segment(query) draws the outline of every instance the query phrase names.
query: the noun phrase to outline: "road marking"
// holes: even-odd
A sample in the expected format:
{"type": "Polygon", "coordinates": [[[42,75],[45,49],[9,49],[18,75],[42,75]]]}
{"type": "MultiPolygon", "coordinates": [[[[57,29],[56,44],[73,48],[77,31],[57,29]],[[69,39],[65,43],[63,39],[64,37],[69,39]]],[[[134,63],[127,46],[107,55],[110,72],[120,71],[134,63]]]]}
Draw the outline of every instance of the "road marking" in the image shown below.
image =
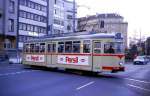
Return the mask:
{"type": "Polygon", "coordinates": [[[81,89],[94,83],[94,81],[92,81],[88,83],[81,86],[77,88],[76,89],[76,90],[80,90],[81,89]]]}
{"type": "Polygon", "coordinates": [[[143,90],[149,92],[150,92],[150,89],[146,89],[141,87],[129,84],[126,84],[131,87],[132,87],[143,90]]]}
{"type": "Polygon", "coordinates": [[[0,76],[4,76],[13,75],[24,73],[36,71],[38,70],[31,70],[29,71],[21,71],[9,73],[0,74],[0,76]]]}
{"type": "Polygon", "coordinates": [[[150,82],[141,80],[134,79],[128,78],[124,78],[131,81],[134,81],[144,83],[150,84],[150,82]]]}
{"type": "Polygon", "coordinates": [[[20,68],[7,68],[3,67],[5,68],[0,68],[0,70],[12,69],[22,69],[20,68]]]}

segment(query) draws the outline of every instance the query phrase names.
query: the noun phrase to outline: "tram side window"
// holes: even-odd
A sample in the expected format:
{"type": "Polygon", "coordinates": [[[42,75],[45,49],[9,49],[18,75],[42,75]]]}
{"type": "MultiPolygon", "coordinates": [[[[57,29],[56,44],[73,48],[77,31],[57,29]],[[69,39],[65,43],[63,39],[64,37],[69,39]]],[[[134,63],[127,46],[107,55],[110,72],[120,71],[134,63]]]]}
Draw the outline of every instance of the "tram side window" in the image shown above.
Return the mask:
{"type": "Polygon", "coordinates": [[[80,41],[73,41],[73,53],[80,53],[80,41]]]}
{"type": "Polygon", "coordinates": [[[58,42],[58,53],[63,53],[64,51],[64,42],[58,42]]]}
{"type": "Polygon", "coordinates": [[[30,44],[30,51],[31,53],[34,52],[34,48],[35,44],[30,44]]]}
{"type": "Polygon", "coordinates": [[[56,44],[52,44],[52,52],[56,52],[56,44]]]}
{"type": "Polygon", "coordinates": [[[90,53],[90,40],[84,40],[83,45],[83,53],[90,53]]]}
{"type": "Polygon", "coordinates": [[[40,48],[40,47],[39,43],[36,43],[35,46],[35,52],[39,52],[40,48]]]}
{"type": "Polygon", "coordinates": [[[48,44],[48,52],[56,52],[56,44],[48,44]]]}
{"type": "Polygon", "coordinates": [[[40,43],[40,50],[41,54],[43,52],[45,52],[45,43],[40,43]]]}
{"type": "Polygon", "coordinates": [[[115,53],[114,44],[113,42],[108,42],[104,44],[104,53],[115,53]]]}
{"type": "Polygon", "coordinates": [[[101,42],[97,41],[99,42],[94,42],[94,53],[101,53],[101,42]]]}
{"type": "Polygon", "coordinates": [[[51,44],[48,44],[47,48],[48,52],[51,52],[51,44]]]}
{"type": "Polygon", "coordinates": [[[30,50],[30,45],[29,44],[25,44],[25,51],[27,54],[30,50]]]}
{"type": "Polygon", "coordinates": [[[72,41],[66,41],[65,44],[65,53],[72,53],[72,41]]]}

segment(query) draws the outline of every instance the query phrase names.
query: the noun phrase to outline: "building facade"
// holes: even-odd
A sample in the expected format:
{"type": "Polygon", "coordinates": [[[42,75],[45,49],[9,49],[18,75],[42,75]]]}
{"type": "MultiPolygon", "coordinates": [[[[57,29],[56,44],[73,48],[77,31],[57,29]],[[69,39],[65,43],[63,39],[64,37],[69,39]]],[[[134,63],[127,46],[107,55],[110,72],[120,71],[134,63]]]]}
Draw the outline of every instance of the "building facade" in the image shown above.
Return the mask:
{"type": "Polygon", "coordinates": [[[114,33],[118,35],[118,36],[120,35],[123,39],[125,47],[127,47],[127,35],[128,23],[126,22],[124,22],[124,18],[118,14],[112,13],[109,14],[109,13],[105,14],[99,14],[91,16],[79,18],[78,21],[78,30],[81,31],[97,32],[106,33],[114,33]]]}
{"type": "MultiPolygon", "coordinates": [[[[73,2],[65,0],[49,0],[49,10],[48,27],[49,31],[48,32],[49,35],[57,35],[70,32],[73,32],[73,12],[76,12],[73,9],[73,2]]],[[[76,19],[76,14],[75,17],[76,19]]]]}
{"type": "Polygon", "coordinates": [[[72,2],[65,0],[0,0],[0,49],[22,49],[23,47],[23,41],[29,40],[30,39],[39,38],[40,36],[60,34],[69,32],[73,32],[73,11],[73,2],[72,2]]]}
{"type": "MultiPolygon", "coordinates": [[[[65,14],[65,24],[64,25],[65,29],[64,33],[74,33],[73,30],[74,32],[73,27],[76,29],[77,28],[77,19],[76,21],[77,15],[77,5],[75,2],[75,9],[73,8],[74,4],[73,6],[74,3],[71,1],[64,0],[65,4],[64,2],[65,6],[64,8],[65,10],[64,14],[65,12],[64,16],[65,14]],[[75,26],[73,26],[74,24],[73,25],[73,20],[75,20],[75,26]],[[75,17],[74,15],[75,12],[75,17]]],[[[76,31],[78,30],[74,30],[76,31]]]]}
{"type": "Polygon", "coordinates": [[[0,50],[12,50],[16,48],[16,43],[17,27],[17,17],[18,13],[17,8],[18,0],[0,0],[0,15],[1,13],[0,18],[0,50]]]}
{"type": "Polygon", "coordinates": [[[48,30],[49,28],[48,34],[51,35],[59,34],[64,33],[64,0],[49,0],[49,10],[48,15],[49,13],[48,22],[49,27],[48,30]]]}
{"type": "Polygon", "coordinates": [[[19,0],[18,13],[18,23],[19,29],[18,27],[19,43],[19,48],[22,48],[23,47],[23,43],[22,42],[29,39],[36,38],[42,36],[47,35],[47,26],[48,10],[48,0],[19,0]]]}

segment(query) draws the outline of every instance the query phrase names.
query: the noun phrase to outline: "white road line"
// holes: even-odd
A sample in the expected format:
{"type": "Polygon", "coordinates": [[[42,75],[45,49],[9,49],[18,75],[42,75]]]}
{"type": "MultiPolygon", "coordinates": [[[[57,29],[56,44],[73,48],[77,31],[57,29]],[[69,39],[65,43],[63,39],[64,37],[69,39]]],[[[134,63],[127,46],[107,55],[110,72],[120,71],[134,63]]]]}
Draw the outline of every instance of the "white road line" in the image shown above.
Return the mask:
{"type": "Polygon", "coordinates": [[[129,84],[126,84],[131,87],[132,87],[143,90],[149,92],[150,92],[150,89],[146,89],[141,87],[129,84]]]}
{"type": "Polygon", "coordinates": [[[94,81],[92,81],[88,83],[81,86],[77,88],[76,89],[76,90],[80,90],[81,89],[94,83],[94,81]]]}
{"type": "Polygon", "coordinates": [[[0,74],[0,76],[3,76],[14,75],[23,73],[36,71],[38,70],[31,70],[29,71],[22,71],[9,73],[0,74]]]}
{"type": "Polygon", "coordinates": [[[144,83],[150,84],[150,82],[146,81],[140,80],[129,78],[124,78],[131,81],[134,81],[144,83]]]}

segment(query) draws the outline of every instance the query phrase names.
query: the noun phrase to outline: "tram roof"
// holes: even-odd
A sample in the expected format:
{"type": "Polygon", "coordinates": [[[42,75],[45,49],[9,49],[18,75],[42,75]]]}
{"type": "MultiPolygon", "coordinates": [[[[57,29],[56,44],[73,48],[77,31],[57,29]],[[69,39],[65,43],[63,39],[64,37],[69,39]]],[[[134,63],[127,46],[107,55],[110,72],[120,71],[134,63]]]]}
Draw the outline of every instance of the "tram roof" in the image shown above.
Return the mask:
{"type": "Polygon", "coordinates": [[[34,41],[32,42],[36,41],[34,42],[38,41],[42,41],[55,40],[70,40],[74,39],[72,40],[77,39],[92,39],[105,38],[115,38],[115,34],[111,33],[96,33],[94,34],[75,34],[77,35],[73,34],[68,36],[69,35],[64,36],[52,37],[53,36],[49,37],[41,37],[39,38],[26,41],[27,42],[29,42],[32,41],[30,42],[34,41]]]}

